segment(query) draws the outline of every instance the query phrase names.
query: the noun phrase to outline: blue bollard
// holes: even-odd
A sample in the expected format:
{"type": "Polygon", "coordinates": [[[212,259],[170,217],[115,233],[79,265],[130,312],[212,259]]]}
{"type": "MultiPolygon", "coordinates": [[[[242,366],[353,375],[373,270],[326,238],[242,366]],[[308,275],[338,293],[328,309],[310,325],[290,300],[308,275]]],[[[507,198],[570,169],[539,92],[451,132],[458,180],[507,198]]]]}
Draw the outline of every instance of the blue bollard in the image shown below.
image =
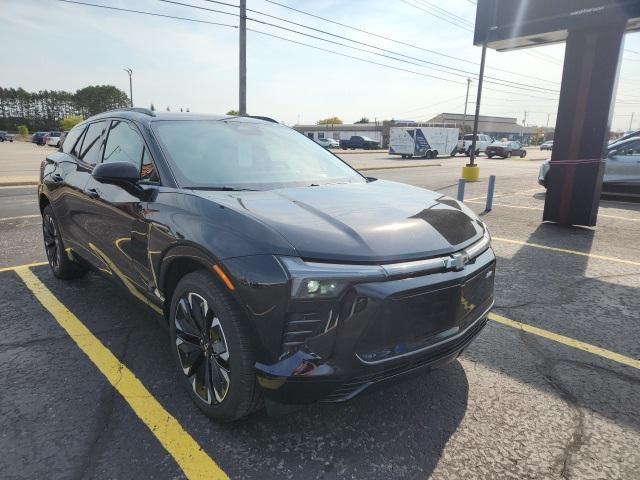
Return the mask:
{"type": "Polygon", "coordinates": [[[486,206],[485,211],[488,211],[487,212],[492,210],[493,199],[495,187],[495,182],[496,178],[495,175],[490,175],[489,178],[487,195],[486,202],[486,206]]]}
{"type": "Polygon", "coordinates": [[[463,179],[459,179],[457,194],[457,200],[460,201],[464,201],[464,197],[465,187],[466,181],[463,179]]]}

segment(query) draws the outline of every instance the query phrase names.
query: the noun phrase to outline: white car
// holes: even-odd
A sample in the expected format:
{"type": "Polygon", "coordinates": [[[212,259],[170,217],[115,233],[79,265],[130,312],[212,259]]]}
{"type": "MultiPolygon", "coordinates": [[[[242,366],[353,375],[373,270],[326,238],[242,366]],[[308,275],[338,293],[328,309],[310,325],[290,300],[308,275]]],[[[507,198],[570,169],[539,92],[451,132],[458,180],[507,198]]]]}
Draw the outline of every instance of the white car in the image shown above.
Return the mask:
{"type": "Polygon", "coordinates": [[[330,138],[319,138],[315,140],[318,144],[325,148],[335,148],[339,147],[339,143],[337,140],[330,138]]]}
{"type": "MultiPolygon", "coordinates": [[[[483,152],[486,152],[486,147],[494,142],[493,138],[485,134],[478,134],[476,137],[476,155],[483,152]]],[[[463,153],[467,156],[470,156],[471,152],[471,148],[473,139],[473,134],[466,134],[462,139],[458,141],[458,153],[463,153]]]]}
{"type": "Polygon", "coordinates": [[[60,142],[62,133],[58,131],[54,131],[56,132],[50,132],[47,136],[45,141],[46,145],[58,148],[60,146],[60,142]]]}

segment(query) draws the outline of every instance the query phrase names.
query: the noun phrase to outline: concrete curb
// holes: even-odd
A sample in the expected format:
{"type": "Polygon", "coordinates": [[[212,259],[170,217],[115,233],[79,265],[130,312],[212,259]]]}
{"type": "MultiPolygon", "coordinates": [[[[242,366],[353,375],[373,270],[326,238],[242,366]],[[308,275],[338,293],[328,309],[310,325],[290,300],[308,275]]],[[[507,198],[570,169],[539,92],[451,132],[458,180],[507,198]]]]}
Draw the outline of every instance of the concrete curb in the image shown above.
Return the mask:
{"type": "Polygon", "coordinates": [[[358,168],[354,166],[351,166],[359,171],[382,170],[396,169],[415,168],[442,166],[442,163],[433,163],[435,164],[417,165],[404,165],[392,166],[370,167],[358,168]]]}
{"type": "Polygon", "coordinates": [[[354,151],[337,149],[333,149],[332,152],[333,153],[337,155],[342,155],[346,154],[350,155],[355,154],[361,154],[382,153],[388,153],[388,150],[360,150],[354,151]]]}
{"type": "Polygon", "coordinates": [[[40,182],[36,180],[32,181],[0,181],[0,187],[21,186],[37,186],[40,182]]]}

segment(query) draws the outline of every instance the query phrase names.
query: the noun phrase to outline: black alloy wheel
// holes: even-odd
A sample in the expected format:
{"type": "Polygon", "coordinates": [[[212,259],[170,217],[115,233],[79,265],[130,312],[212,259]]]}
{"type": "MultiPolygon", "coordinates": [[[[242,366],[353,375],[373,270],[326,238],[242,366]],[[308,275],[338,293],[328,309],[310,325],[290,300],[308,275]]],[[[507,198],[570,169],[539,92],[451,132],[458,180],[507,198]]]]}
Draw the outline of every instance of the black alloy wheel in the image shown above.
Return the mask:
{"type": "Polygon", "coordinates": [[[60,279],[66,280],[79,277],[86,273],[86,268],[78,263],[70,259],[65,250],[61,235],[51,205],[47,205],[43,210],[42,215],[42,225],[45,250],[50,268],[55,276],[60,279]]]}
{"type": "Polygon", "coordinates": [[[43,216],[43,233],[45,249],[48,261],[51,268],[54,272],[58,269],[61,262],[61,253],[62,249],[59,235],[56,224],[50,212],[46,212],[43,216]]]}
{"type": "Polygon", "coordinates": [[[188,274],[179,281],[172,294],[169,320],[171,349],[177,368],[179,381],[199,409],[212,419],[224,422],[234,421],[250,414],[262,407],[262,393],[255,374],[255,361],[248,328],[248,321],[244,312],[224,286],[218,284],[212,274],[203,269],[188,274]]]}
{"type": "Polygon", "coordinates": [[[203,402],[208,405],[219,404],[224,401],[229,391],[230,383],[230,354],[225,334],[219,319],[209,305],[206,299],[194,292],[187,292],[180,297],[174,317],[174,322],[176,331],[175,346],[183,373],[187,377],[195,395],[203,402]]]}

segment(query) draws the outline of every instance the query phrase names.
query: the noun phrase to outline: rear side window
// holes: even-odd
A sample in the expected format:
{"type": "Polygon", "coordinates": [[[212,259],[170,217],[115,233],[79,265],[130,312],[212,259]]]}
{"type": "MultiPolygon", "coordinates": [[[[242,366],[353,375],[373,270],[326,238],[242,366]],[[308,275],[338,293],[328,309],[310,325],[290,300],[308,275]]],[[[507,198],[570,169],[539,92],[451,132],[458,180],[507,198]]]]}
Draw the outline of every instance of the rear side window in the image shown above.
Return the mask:
{"type": "Polygon", "coordinates": [[[101,121],[90,124],[84,136],[78,158],[86,163],[94,165],[98,162],[98,155],[100,150],[101,144],[100,140],[103,132],[106,126],[106,121],[101,121]]]}
{"type": "Polygon", "coordinates": [[[78,126],[73,128],[67,135],[63,143],[62,147],[62,151],[68,154],[72,154],[74,148],[78,140],[81,136],[85,129],[86,125],[78,126]]]}

